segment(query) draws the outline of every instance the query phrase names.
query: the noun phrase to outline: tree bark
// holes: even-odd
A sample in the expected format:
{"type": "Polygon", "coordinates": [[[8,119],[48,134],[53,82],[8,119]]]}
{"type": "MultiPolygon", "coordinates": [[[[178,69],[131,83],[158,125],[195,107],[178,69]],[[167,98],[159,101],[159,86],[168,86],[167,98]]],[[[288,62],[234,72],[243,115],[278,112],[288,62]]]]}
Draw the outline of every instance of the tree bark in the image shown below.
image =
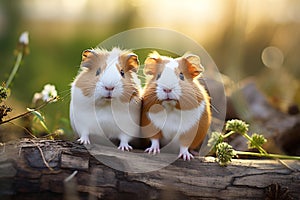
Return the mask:
{"type": "MultiPolygon", "coordinates": [[[[2,145],[0,149],[0,199],[98,199],[215,199],[300,199],[300,162],[288,160],[282,162],[278,160],[240,159],[235,159],[226,167],[218,166],[213,157],[197,158],[191,161],[177,160],[171,164],[159,170],[145,173],[129,173],[116,170],[103,164],[92,156],[84,146],[73,142],[62,141],[22,139],[18,141],[10,142],[2,145]]],[[[126,159],[127,152],[112,154],[115,150],[107,146],[99,154],[113,161],[126,159]]],[[[137,159],[134,164],[139,167],[147,167],[145,163],[137,159]]],[[[136,157],[143,151],[135,151],[136,157]]]]}

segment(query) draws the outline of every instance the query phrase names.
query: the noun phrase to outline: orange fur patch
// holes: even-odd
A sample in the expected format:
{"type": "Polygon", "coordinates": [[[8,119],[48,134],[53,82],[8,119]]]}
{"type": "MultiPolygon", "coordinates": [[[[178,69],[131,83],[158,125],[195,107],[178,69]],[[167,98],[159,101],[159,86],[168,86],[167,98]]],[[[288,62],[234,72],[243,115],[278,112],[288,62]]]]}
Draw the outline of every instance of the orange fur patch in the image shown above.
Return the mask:
{"type": "Polygon", "coordinates": [[[125,51],[120,55],[119,60],[119,64],[118,66],[119,70],[123,70],[125,74],[123,79],[122,77],[123,90],[123,94],[120,98],[122,102],[128,102],[132,100],[130,99],[134,99],[137,103],[141,101],[140,96],[140,91],[136,84],[134,83],[133,78],[133,74],[131,73],[136,73],[138,70],[139,64],[137,56],[131,52],[127,51],[125,51]]]}
{"type": "Polygon", "coordinates": [[[105,70],[106,66],[106,60],[108,56],[108,53],[104,51],[101,53],[94,53],[86,51],[83,53],[83,57],[81,65],[83,67],[83,71],[80,72],[80,73],[75,80],[75,85],[82,90],[83,95],[86,96],[91,97],[94,93],[96,85],[99,79],[99,76],[96,76],[96,73],[99,68],[103,71],[105,70]]]}

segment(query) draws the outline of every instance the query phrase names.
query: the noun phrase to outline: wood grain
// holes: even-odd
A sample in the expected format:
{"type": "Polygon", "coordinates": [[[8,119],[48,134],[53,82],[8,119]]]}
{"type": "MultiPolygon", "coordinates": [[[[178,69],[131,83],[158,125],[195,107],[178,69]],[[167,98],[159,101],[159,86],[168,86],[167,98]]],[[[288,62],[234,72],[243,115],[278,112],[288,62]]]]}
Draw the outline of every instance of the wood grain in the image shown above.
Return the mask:
{"type": "MultiPolygon", "coordinates": [[[[271,199],[277,195],[282,199],[300,199],[300,162],[288,160],[283,161],[290,167],[287,167],[277,160],[254,160],[235,159],[226,167],[221,167],[215,162],[213,157],[197,158],[189,162],[180,159],[159,170],[145,173],[131,173],[119,171],[104,165],[92,156],[85,147],[76,143],[64,141],[36,140],[24,139],[4,144],[0,147],[0,199],[19,199],[39,199],[43,197],[47,199],[130,199],[253,199],[271,199]],[[42,149],[45,159],[53,170],[49,170],[43,161],[37,145],[42,149]],[[74,171],[78,172],[71,181],[65,182],[64,180],[71,175],[74,171]]],[[[96,154],[113,162],[124,161],[128,155],[132,159],[136,158],[135,166],[141,168],[147,166],[141,151],[130,153],[123,152],[115,153],[115,148],[106,147],[96,154]]]]}

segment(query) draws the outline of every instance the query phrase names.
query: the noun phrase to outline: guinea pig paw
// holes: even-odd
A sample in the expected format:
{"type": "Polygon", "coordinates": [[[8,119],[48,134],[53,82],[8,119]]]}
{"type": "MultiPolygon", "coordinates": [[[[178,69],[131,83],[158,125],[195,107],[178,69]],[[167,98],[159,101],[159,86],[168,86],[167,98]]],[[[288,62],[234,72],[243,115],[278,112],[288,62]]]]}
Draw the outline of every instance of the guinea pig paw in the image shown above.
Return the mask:
{"type": "Polygon", "coordinates": [[[79,143],[82,144],[86,145],[90,144],[90,141],[88,136],[81,136],[77,141],[81,142],[79,143]]]}
{"type": "Polygon", "coordinates": [[[159,147],[154,147],[152,146],[148,148],[144,151],[147,152],[149,154],[153,153],[152,154],[154,155],[158,153],[160,153],[160,151],[159,147]]]}
{"type": "Polygon", "coordinates": [[[178,158],[181,158],[182,157],[184,161],[188,160],[189,161],[192,159],[194,159],[194,157],[190,152],[189,154],[188,148],[180,148],[180,152],[178,156],[178,158]]]}
{"type": "Polygon", "coordinates": [[[119,149],[123,151],[126,151],[124,150],[129,151],[133,149],[128,143],[121,143],[118,148],[119,149]]]}
{"type": "Polygon", "coordinates": [[[158,153],[160,153],[160,147],[159,140],[157,139],[151,139],[151,146],[144,151],[149,153],[147,154],[151,154],[152,153],[154,155],[158,153]]]}

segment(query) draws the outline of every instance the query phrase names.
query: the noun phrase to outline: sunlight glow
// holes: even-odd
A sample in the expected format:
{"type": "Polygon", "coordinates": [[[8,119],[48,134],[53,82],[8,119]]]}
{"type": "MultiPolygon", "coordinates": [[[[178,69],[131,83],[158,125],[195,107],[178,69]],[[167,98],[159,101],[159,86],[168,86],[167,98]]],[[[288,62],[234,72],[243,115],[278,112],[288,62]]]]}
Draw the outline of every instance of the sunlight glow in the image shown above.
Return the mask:
{"type": "Polygon", "coordinates": [[[50,0],[52,1],[44,0],[26,0],[22,1],[23,8],[22,10],[24,15],[29,18],[36,20],[73,20],[80,15],[84,8],[84,7],[88,1],[89,0],[76,0],[75,4],[73,0],[50,0]]]}
{"type": "Polygon", "coordinates": [[[184,33],[190,33],[190,36],[197,39],[197,38],[202,37],[209,32],[213,35],[216,33],[218,28],[224,24],[220,23],[225,17],[224,2],[219,0],[212,0],[208,1],[204,0],[187,0],[183,2],[176,0],[172,1],[168,0],[162,0],[155,4],[147,4],[148,1],[144,1],[143,10],[142,8],[139,10],[140,14],[144,21],[147,26],[157,26],[171,28],[178,30],[184,33]]]}
{"type": "Polygon", "coordinates": [[[113,25],[124,26],[124,23],[132,27],[162,27],[176,30],[189,36],[198,41],[218,40],[218,38],[227,27],[234,26],[239,27],[243,32],[246,38],[260,25],[264,23],[287,23],[291,21],[300,21],[300,13],[297,8],[300,6],[300,1],[296,1],[268,0],[264,1],[258,0],[239,0],[235,1],[211,0],[162,0],[158,1],[140,0],[130,0],[126,1],[122,0],[107,1],[91,0],[22,0],[22,9],[23,16],[31,21],[48,21],[56,23],[68,22],[67,27],[75,26],[77,23],[84,22],[94,23],[98,26],[106,25],[106,30],[113,25]]]}

